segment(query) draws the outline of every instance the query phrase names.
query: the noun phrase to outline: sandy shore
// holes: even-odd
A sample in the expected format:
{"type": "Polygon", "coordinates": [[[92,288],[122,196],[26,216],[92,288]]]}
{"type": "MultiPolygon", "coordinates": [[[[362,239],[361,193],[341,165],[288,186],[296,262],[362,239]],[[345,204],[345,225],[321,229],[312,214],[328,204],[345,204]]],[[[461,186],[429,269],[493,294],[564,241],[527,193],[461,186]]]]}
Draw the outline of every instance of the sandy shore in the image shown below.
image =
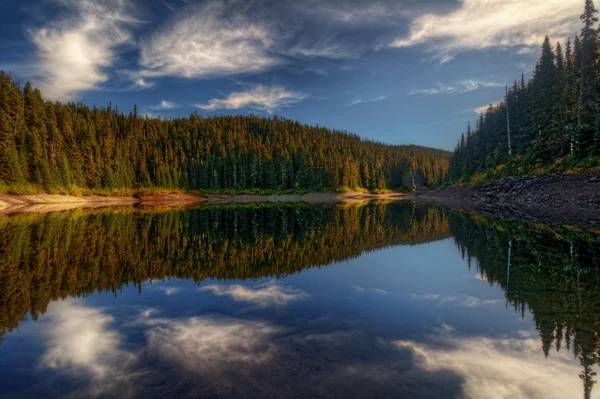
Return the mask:
{"type": "Polygon", "coordinates": [[[133,197],[116,197],[94,196],[72,196],[64,195],[36,194],[34,195],[0,195],[0,214],[25,213],[43,213],[83,208],[96,208],[112,206],[121,206],[134,205],[140,201],[133,197]]]}
{"type": "Polygon", "coordinates": [[[0,214],[29,213],[43,213],[83,208],[96,208],[118,206],[130,206],[134,205],[147,206],[190,206],[204,203],[217,204],[235,203],[294,202],[300,202],[316,204],[323,203],[355,203],[373,200],[394,200],[414,198],[412,194],[384,194],[380,195],[351,192],[340,193],[332,192],[317,192],[300,195],[291,195],[287,194],[263,196],[253,195],[214,195],[206,196],[190,194],[179,194],[149,195],[137,197],[78,196],[44,194],[26,195],[0,195],[0,214]]]}

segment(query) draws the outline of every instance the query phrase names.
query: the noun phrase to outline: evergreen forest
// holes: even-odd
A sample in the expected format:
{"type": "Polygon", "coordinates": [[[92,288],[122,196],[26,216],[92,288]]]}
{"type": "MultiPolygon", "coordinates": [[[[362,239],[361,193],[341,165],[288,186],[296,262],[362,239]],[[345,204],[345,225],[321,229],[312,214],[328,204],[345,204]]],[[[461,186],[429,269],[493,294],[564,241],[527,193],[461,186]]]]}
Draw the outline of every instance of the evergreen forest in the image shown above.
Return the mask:
{"type": "Polygon", "coordinates": [[[357,135],[316,126],[309,126],[279,117],[267,118],[255,116],[224,116],[204,118],[195,113],[186,118],[167,119],[140,117],[136,106],[130,114],[121,113],[110,105],[105,108],[90,108],[80,103],[61,104],[44,101],[42,94],[28,82],[23,89],[7,74],[0,71],[0,192],[18,194],[41,192],[70,194],[101,193],[126,193],[133,190],[159,188],[224,192],[267,190],[272,192],[365,189],[373,191],[394,189],[404,191],[423,186],[437,186],[447,178],[450,152],[412,145],[389,145],[362,139],[357,135]]]}
{"type": "Polygon", "coordinates": [[[549,173],[600,168],[600,29],[598,25],[598,12],[592,0],[586,0],[584,10],[581,16],[582,28],[580,34],[562,44],[553,45],[547,36],[544,41],[532,78],[526,81],[524,74],[507,89],[504,101],[495,106],[490,105],[486,112],[481,114],[474,127],[469,124],[465,133],[461,134],[450,163],[449,180],[453,183],[464,181],[475,181],[519,175],[549,173]]]}

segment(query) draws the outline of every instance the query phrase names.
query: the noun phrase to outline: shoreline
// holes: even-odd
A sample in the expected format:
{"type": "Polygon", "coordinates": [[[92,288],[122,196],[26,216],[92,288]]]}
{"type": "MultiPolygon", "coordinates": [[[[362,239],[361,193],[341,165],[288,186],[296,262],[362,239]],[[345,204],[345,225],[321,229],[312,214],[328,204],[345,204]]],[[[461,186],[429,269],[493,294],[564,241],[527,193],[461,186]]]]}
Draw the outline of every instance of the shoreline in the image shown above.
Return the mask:
{"type": "Polygon", "coordinates": [[[438,191],[417,194],[417,198],[446,206],[452,209],[478,212],[484,214],[532,222],[554,225],[574,226],[580,228],[596,230],[600,229],[600,172],[587,173],[570,175],[546,175],[534,177],[517,177],[474,185],[456,186],[448,187],[438,191]]]}
{"type": "Polygon", "coordinates": [[[342,193],[334,192],[315,192],[303,194],[246,195],[212,195],[190,194],[166,194],[131,196],[79,196],[55,194],[9,195],[0,195],[0,215],[23,213],[45,213],[86,208],[98,208],[124,206],[159,206],[164,207],[189,206],[205,204],[254,203],[287,203],[300,202],[314,204],[354,203],[376,200],[390,200],[415,199],[414,193],[371,194],[351,191],[342,193]]]}

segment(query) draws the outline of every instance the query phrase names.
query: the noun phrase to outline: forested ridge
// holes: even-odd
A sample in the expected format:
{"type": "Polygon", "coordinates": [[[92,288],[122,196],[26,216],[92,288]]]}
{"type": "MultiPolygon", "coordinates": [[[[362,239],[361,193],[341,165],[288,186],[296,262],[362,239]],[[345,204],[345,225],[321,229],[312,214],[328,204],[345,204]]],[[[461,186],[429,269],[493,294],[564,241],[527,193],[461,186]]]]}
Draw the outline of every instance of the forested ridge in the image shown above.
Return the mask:
{"type": "Polygon", "coordinates": [[[597,26],[597,11],[592,0],[586,0],[581,20],[583,26],[580,34],[568,40],[565,46],[558,42],[554,47],[547,36],[542,46],[541,55],[535,67],[532,79],[526,81],[523,75],[506,89],[504,101],[495,106],[490,105],[486,112],[481,114],[474,127],[469,124],[466,132],[461,135],[450,163],[449,177],[451,182],[472,181],[526,174],[536,174],[582,168],[600,167],[600,30],[597,26]]]}
{"type": "Polygon", "coordinates": [[[434,186],[446,179],[450,153],[442,150],[416,146],[389,145],[362,139],[358,136],[317,126],[310,126],[278,117],[266,118],[255,116],[224,116],[204,118],[195,113],[187,118],[163,119],[140,117],[136,109],[127,115],[111,107],[91,108],[79,103],[59,104],[44,101],[40,92],[27,82],[22,90],[9,74],[0,72],[0,192],[24,193],[42,191],[53,193],[79,193],[91,190],[134,189],[159,187],[198,190],[336,190],[348,188],[381,189],[411,189],[421,184],[434,186]]]}

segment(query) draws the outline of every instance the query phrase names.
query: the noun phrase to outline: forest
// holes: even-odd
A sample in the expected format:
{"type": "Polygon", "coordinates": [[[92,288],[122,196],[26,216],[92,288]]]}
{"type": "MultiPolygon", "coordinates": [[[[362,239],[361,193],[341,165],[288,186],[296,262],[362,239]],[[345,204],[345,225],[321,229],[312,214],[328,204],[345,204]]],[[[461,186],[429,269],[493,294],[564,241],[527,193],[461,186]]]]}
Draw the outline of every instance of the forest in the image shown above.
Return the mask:
{"type": "Polygon", "coordinates": [[[559,41],[554,47],[547,36],[543,43],[540,57],[535,67],[532,78],[526,81],[524,75],[507,88],[504,100],[496,106],[490,105],[486,112],[481,114],[474,127],[469,123],[466,132],[461,135],[450,162],[449,178],[450,182],[478,181],[520,175],[584,170],[600,167],[600,47],[597,11],[592,0],[585,0],[585,8],[581,17],[582,26],[581,33],[568,40],[564,48],[559,41]]]}
{"type": "Polygon", "coordinates": [[[356,135],[317,126],[309,126],[279,117],[267,118],[255,116],[223,116],[204,118],[195,113],[186,118],[163,119],[138,116],[137,107],[128,115],[111,106],[104,108],[90,108],[80,103],[61,104],[44,101],[41,93],[28,82],[23,89],[6,73],[0,71],[0,193],[24,194],[39,192],[71,194],[126,192],[132,190],[159,188],[212,191],[218,192],[229,191],[266,190],[279,192],[359,189],[376,190],[411,190],[419,186],[437,186],[446,179],[451,152],[412,145],[388,145],[363,139],[356,135]]]}

